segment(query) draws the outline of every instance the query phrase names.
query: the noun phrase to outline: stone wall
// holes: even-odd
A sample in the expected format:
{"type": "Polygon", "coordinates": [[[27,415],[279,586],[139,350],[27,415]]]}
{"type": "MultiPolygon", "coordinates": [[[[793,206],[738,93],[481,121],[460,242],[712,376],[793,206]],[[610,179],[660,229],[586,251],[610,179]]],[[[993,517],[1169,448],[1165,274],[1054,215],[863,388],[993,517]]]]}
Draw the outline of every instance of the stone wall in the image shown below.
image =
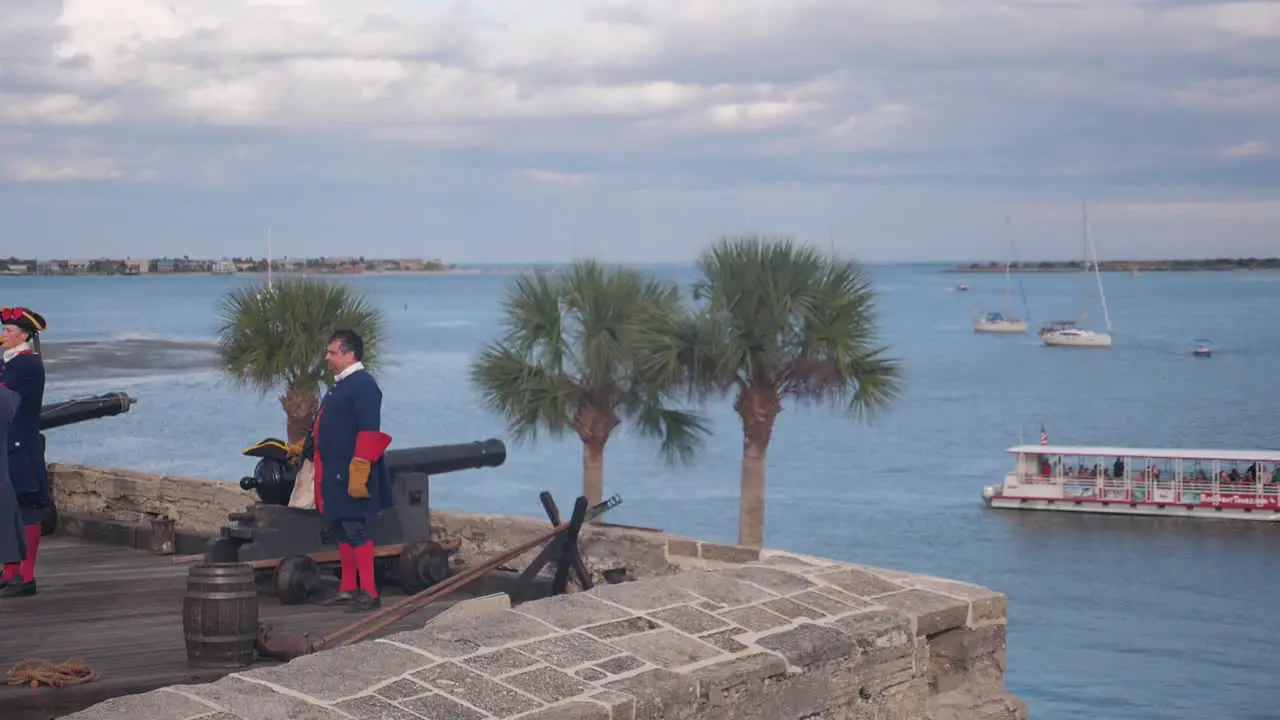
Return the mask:
{"type": "MultiPolygon", "coordinates": [[[[721,546],[633,528],[599,527],[585,531],[584,545],[598,568],[621,567],[644,579],[493,610],[438,617],[428,627],[235,674],[211,684],[178,686],[104,702],[69,717],[86,720],[164,717],[209,720],[273,720],[277,718],[433,720],[678,720],[1026,719],[1026,706],[1004,690],[1006,611],[1005,596],[975,585],[785,553],[721,546]]],[[[137,523],[162,513],[195,527],[223,522],[198,511],[201,502],[223,517],[252,498],[233,487],[221,491],[194,480],[56,465],[52,476],[61,513],[97,512],[137,523]]],[[[441,533],[463,539],[463,552],[486,555],[546,527],[545,520],[459,513],[435,513],[441,533]]]]}

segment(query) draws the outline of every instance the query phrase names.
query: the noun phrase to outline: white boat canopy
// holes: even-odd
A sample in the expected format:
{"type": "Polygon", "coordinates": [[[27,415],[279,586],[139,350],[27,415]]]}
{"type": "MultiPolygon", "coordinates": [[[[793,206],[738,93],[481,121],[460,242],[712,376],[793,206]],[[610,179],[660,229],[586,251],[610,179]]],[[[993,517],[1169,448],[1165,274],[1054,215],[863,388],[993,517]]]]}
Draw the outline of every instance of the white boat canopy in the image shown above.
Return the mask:
{"type": "Polygon", "coordinates": [[[1280,450],[1165,449],[1097,446],[1021,445],[1007,449],[1007,453],[1023,455],[1045,455],[1087,457],[1111,457],[1196,460],[1228,462],[1261,463],[1280,463],[1280,450]]]}

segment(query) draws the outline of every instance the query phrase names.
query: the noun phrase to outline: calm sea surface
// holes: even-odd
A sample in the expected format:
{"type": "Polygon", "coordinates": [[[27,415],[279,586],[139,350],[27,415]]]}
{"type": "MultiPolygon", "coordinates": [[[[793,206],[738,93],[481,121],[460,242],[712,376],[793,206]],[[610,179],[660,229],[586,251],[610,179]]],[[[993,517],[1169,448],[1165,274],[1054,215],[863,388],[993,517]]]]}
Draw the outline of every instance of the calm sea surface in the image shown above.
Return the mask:
{"type": "MultiPolygon", "coordinates": [[[[767,544],[773,547],[972,581],[1007,593],[1010,601],[1008,686],[1030,702],[1035,719],[1259,719],[1280,717],[1280,684],[1274,647],[1280,638],[1280,527],[1171,519],[1107,518],[985,510],[980,499],[981,486],[998,480],[1010,462],[1003,450],[1021,441],[1036,442],[1042,422],[1054,443],[1251,448],[1280,448],[1280,273],[1105,274],[1115,344],[1109,352],[1041,348],[1034,336],[977,336],[969,328],[970,317],[981,302],[1000,310],[1004,279],[998,275],[947,275],[933,267],[875,267],[887,341],[906,362],[909,383],[901,403],[871,426],[837,420],[825,409],[786,408],[769,454],[767,544]],[[1209,361],[1190,357],[1193,338],[1213,339],[1219,352],[1209,361]],[[962,279],[973,288],[966,294],[951,289],[962,279]]],[[[107,391],[125,390],[141,399],[131,414],[50,432],[49,459],[234,480],[253,469],[239,450],[285,429],[278,402],[230,387],[208,364],[218,299],[228,288],[254,278],[209,277],[0,278],[0,302],[29,304],[49,316],[47,360],[55,371],[45,401],[107,391]]],[[[348,279],[388,312],[391,330],[378,376],[386,394],[383,425],[400,446],[504,437],[502,422],[479,408],[465,373],[470,356],[493,335],[506,276],[383,276],[348,279]]],[[[656,447],[623,434],[609,443],[605,487],[625,500],[612,519],[726,542],[735,539],[740,431],[727,401],[708,408],[718,432],[696,465],[671,468],[657,458],[656,447]]],[[[436,506],[472,511],[540,514],[536,493],[547,488],[564,502],[581,486],[577,443],[547,441],[513,448],[503,468],[444,475],[432,490],[436,506]]],[[[1086,301],[1081,274],[1024,276],[1033,322],[1078,317],[1086,301]]],[[[683,281],[694,278],[690,268],[654,268],[653,272],[683,281]]],[[[1089,318],[1102,321],[1096,290],[1090,281],[1089,318]]]]}

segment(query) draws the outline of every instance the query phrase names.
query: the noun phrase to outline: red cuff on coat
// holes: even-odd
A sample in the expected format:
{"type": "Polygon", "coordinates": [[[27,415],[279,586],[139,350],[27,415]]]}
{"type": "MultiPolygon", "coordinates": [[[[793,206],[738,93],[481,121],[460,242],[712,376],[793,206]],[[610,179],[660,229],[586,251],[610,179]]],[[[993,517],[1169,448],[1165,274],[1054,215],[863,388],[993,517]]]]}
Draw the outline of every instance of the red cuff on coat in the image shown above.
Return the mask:
{"type": "Polygon", "coordinates": [[[357,433],[354,456],[372,463],[376,462],[380,459],[392,440],[391,436],[379,431],[361,431],[357,433]]]}

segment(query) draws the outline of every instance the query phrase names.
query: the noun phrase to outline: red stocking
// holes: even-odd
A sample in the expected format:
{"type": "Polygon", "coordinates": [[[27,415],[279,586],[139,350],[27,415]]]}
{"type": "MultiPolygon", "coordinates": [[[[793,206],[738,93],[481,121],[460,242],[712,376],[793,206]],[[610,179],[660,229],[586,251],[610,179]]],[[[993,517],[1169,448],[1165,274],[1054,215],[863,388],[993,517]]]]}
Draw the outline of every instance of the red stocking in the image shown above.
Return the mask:
{"type": "Polygon", "coordinates": [[[375,545],[372,541],[368,541],[354,550],[359,574],[360,588],[374,598],[378,598],[374,574],[375,545]]]}
{"type": "Polygon", "coordinates": [[[357,589],[357,571],[356,550],[348,543],[340,541],[339,546],[340,568],[341,566],[340,592],[352,593],[357,589]]]}
{"type": "Polygon", "coordinates": [[[34,581],[37,555],[41,537],[41,527],[39,523],[25,526],[27,554],[20,566],[20,572],[23,583],[29,583],[34,581]]]}

